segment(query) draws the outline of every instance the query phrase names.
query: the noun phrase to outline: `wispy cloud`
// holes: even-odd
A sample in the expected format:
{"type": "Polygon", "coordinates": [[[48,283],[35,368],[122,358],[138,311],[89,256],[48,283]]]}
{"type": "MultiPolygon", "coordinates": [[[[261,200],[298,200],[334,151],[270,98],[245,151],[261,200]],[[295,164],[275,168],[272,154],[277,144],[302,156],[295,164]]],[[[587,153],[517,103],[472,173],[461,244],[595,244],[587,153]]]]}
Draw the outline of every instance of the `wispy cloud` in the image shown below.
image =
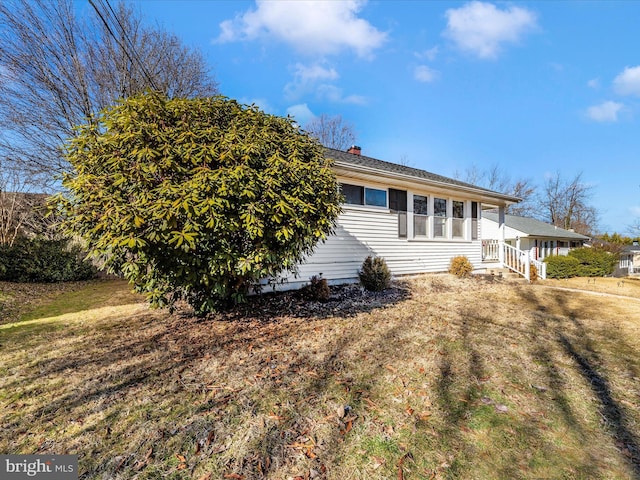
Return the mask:
{"type": "Polygon", "coordinates": [[[587,116],[591,119],[598,122],[616,122],[618,119],[618,115],[625,105],[621,103],[610,101],[606,101],[600,104],[592,106],[587,109],[587,116]]]}
{"type": "Polygon", "coordinates": [[[438,75],[437,71],[425,65],[418,65],[414,70],[414,78],[419,81],[424,83],[428,83],[432,82],[436,79],[438,75]]]}
{"type": "Polygon", "coordinates": [[[292,81],[285,86],[285,95],[291,100],[296,99],[315,90],[319,83],[335,80],[339,78],[339,74],[334,68],[324,66],[320,64],[305,65],[301,63],[297,63],[294,67],[294,77],[292,81]]]}
{"type": "Polygon", "coordinates": [[[587,86],[593,89],[598,89],[600,86],[600,82],[599,78],[593,78],[595,79],[591,79],[587,82],[587,86]]]}
{"type": "Polygon", "coordinates": [[[301,104],[293,105],[287,108],[286,113],[295,119],[296,123],[301,126],[303,126],[310,122],[315,116],[306,103],[301,104]]]}
{"type": "Polygon", "coordinates": [[[614,90],[621,95],[633,95],[640,96],[640,66],[636,66],[634,67],[627,67],[614,79],[613,84],[614,90]]]}
{"type": "Polygon", "coordinates": [[[367,21],[358,17],[359,13],[366,4],[366,0],[326,1],[298,0],[294,1],[276,1],[256,0],[256,8],[247,11],[233,19],[220,23],[220,34],[215,41],[220,43],[271,37],[284,42],[304,54],[315,55],[326,55],[338,53],[343,50],[353,50],[359,57],[371,57],[374,51],[383,45],[387,39],[387,34],[378,30],[367,21]]]}
{"type": "Polygon", "coordinates": [[[510,6],[503,10],[497,8],[494,4],[477,1],[472,1],[457,9],[448,9],[445,14],[448,20],[444,36],[450,39],[460,49],[470,53],[482,59],[497,59],[505,44],[518,43],[523,35],[537,27],[537,19],[535,13],[522,7],[510,6]]]}
{"type": "Polygon", "coordinates": [[[334,103],[352,104],[359,105],[366,105],[368,102],[367,98],[363,96],[354,94],[346,95],[343,92],[342,88],[329,84],[323,84],[318,86],[317,93],[318,98],[334,103]]]}
{"type": "Polygon", "coordinates": [[[417,52],[414,54],[418,59],[423,60],[425,59],[430,61],[434,61],[436,58],[439,52],[439,46],[435,46],[422,52],[417,52]]]}

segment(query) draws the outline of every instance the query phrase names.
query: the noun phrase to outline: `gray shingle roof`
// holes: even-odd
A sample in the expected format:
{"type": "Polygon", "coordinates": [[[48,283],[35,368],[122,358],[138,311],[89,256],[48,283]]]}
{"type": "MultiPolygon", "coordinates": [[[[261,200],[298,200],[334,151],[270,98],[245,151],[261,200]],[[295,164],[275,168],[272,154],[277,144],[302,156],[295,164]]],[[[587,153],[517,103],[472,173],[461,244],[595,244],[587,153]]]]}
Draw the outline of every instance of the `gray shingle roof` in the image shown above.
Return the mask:
{"type": "MultiPolygon", "coordinates": [[[[578,233],[569,231],[532,218],[509,215],[505,215],[505,222],[506,226],[512,228],[530,236],[539,237],[583,240],[587,240],[590,238],[578,233]]],[[[498,214],[493,212],[483,212],[481,216],[495,222],[498,222],[498,214]]]]}
{"type": "Polygon", "coordinates": [[[325,147],[325,156],[332,159],[338,164],[347,164],[347,165],[364,167],[390,173],[405,175],[419,179],[475,190],[515,202],[519,201],[519,198],[508,195],[454,179],[439,175],[423,170],[393,163],[377,159],[363,155],[353,154],[325,147]]]}

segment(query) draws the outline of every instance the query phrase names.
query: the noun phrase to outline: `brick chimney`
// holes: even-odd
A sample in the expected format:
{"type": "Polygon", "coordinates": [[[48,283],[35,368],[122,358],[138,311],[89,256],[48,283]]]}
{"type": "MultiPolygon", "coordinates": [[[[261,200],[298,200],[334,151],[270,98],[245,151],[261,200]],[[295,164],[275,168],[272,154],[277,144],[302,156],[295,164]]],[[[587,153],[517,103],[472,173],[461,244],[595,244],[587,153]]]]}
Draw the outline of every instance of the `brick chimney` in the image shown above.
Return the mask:
{"type": "Polygon", "coordinates": [[[354,145],[347,150],[347,154],[348,153],[356,155],[361,155],[361,147],[354,145]]]}

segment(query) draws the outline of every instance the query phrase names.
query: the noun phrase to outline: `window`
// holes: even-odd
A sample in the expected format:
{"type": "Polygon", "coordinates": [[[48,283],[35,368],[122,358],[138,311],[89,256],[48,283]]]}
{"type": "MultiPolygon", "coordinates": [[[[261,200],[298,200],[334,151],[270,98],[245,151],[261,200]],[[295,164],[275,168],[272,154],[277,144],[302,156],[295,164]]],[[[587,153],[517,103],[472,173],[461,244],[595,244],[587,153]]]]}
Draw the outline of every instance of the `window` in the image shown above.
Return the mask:
{"type": "Polygon", "coordinates": [[[366,205],[383,207],[387,207],[387,191],[385,190],[369,188],[361,186],[342,183],[341,185],[341,193],[344,195],[346,204],[357,205],[366,205]]]}
{"type": "Polygon", "coordinates": [[[373,206],[386,207],[387,205],[387,190],[382,190],[369,188],[365,188],[365,204],[373,206]]]}
{"type": "Polygon", "coordinates": [[[479,238],[478,225],[478,206],[479,206],[478,202],[472,202],[472,240],[476,240],[479,238]]]}
{"type": "Polygon", "coordinates": [[[446,217],[447,213],[447,200],[439,198],[434,198],[434,237],[442,238],[447,236],[447,231],[446,227],[447,219],[446,217]]]}
{"type": "Polygon", "coordinates": [[[347,184],[341,184],[341,192],[345,198],[345,203],[349,204],[353,204],[360,205],[364,204],[364,187],[360,186],[353,185],[347,184]]]}
{"type": "Polygon", "coordinates": [[[407,191],[390,188],[389,191],[389,209],[393,212],[398,214],[398,238],[407,238],[407,191]]]}
{"type": "Polygon", "coordinates": [[[427,229],[428,221],[428,200],[427,196],[413,195],[414,227],[414,236],[419,237],[426,237],[428,233],[427,229]]]}
{"type": "Polygon", "coordinates": [[[453,215],[452,224],[452,236],[455,238],[464,238],[464,201],[455,201],[455,199],[452,203],[452,210],[453,215]]]}

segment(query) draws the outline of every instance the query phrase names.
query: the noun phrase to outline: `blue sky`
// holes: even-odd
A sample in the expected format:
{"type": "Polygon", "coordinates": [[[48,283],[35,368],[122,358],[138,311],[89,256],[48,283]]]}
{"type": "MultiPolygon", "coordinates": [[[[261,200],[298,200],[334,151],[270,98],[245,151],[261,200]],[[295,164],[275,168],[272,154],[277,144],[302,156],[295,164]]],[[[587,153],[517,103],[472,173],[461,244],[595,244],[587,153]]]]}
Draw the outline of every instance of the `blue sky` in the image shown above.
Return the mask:
{"type": "Polygon", "coordinates": [[[395,162],[404,161],[412,166],[448,176],[474,166],[483,169],[497,165],[514,178],[528,178],[540,186],[546,177],[558,171],[568,179],[583,171],[583,180],[593,187],[592,204],[601,211],[600,230],[623,232],[640,217],[640,126],[640,2],[556,1],[534,2],[344,1],[189,1],[134,1],[148,22],[157,23],[181,37],[186,44],[199,47],[207,57],[223,94],[246,103],[255,103],[271,114],[295,116],[301,125],[318,114],[340,115],[354,126],[364,155],[395,162]]]}

